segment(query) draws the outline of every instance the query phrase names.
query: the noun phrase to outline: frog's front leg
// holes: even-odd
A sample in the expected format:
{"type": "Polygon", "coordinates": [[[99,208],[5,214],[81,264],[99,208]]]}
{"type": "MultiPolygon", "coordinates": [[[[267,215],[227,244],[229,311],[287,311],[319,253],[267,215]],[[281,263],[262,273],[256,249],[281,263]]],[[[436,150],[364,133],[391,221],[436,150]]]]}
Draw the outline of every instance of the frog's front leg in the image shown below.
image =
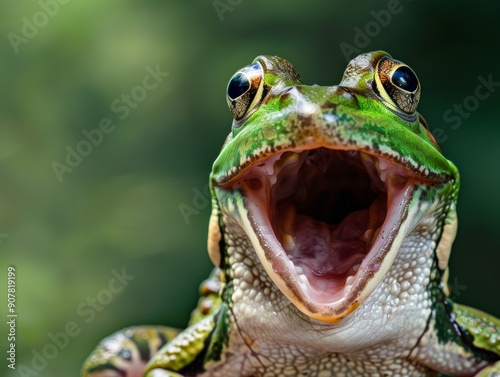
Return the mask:
{"type": "Polygon", "coordinates": [[[458,304],[454,304],[453,309],[453,313],[457,322],[472,338],[472,342],[473,346],[488,353],[491,358],[496,357],[497,361],[477,373],[475,377],[500,377],[500,320],[492,316],[477,309],[458,304]]]}
{"type": "MultiPolygon", "coordinates": [[[[82,370],[82,377],[142,377],[146,365],[158,350],[179,334],[180,330],[162,326],[137,326],[124,329],[115,333],[102,341],[100,343],[84,363],[82,370]]],[[[215,312],[222,302],[219,293],[221,286],[221,269],[215,268],[207,279],[200,284],[200,298],[197,306],[191,315],[189,325],[193,325],[215,312]]],[[[154,376],[175,376],[175,374],[157,374],[154,376]]]]}
{"type": "Polygon", "coordinates": [[[127,328],[117,332],[101,341],[82,366],[82,377],[142,377],[145,365],[156,352],[164,345],[178,334],[179,330],[168,327],[160,326],[136,326],[127,328]]]}
{"type": "Polygon", "coordinates": [[[146,371],[145,377],[172,377],[183,376],[175,372],[180,372],[189,367],[193,364],[203,350],[207,339],[214,328],[214,321],[212,316],[209,316],[189,327],[185,330],[177,337],[158,352],[145,369],[146,371]]]}
{"type": "Polygon", "coordinates": [[[201,372],[211,363],[221,360],[221,355],[226,348],[228,340],[229,314],[228,304],[222,303],[214,312],[195,323],[182,332],[174,339],[163,347],[155,356],[145,368],[146,373],[144,377],[174,377],[181,376],[185,373],[194,374],[201,372]]]}
{"type": "Polygon", "coordinates": [[[498,362],[485,368],[478,373],[475,377],[500,377],[500,362],[498,362]]]}
{"type": "Polygon", "coordinates": [[[220,269],[216,267],[212,271],[208,278],[201,283],[199,289],[199,295],[200,297],[196,308],[192,311],[188,325],[190,326],[210,315],[218,309],[222,302],[220,294],[223,283],[222,281],[223,277],[220,269]]]}
{"type": "Polygon", "coordinates": [[[412,352],[419,362],[434,370],[447,375],[457,376],[500,377],[500,322],[497,318],[473,308],[454,303],[446,297],[444,300],[437,303],[433,309],[433,313],[428,323],[427,328],[419,343],[412,352]]]}

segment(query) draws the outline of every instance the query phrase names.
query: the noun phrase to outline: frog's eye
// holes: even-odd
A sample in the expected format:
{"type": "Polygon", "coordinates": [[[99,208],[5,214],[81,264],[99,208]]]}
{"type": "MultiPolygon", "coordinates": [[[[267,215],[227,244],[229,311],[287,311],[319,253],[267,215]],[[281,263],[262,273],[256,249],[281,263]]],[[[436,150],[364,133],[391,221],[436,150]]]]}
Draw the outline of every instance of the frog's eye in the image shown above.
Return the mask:
{"type": "Polygon", "coordinates": [[[397,60],[387,57],[383,57],[377,64],[375,71],[375,81],[377,93],[385,102],[388,107],[399,113],[403,112],[408,115],[414,114],[418,104],[421,90],[419,81],[413,70],[405,64],[397,60]]]}
{"type": "Polygon", "coordinates": [[[245,67],[233,75],[229,81],[227,88],[227,93],[226,97],[229,108],[235,120],[239,121],[248,115],[250,115],[265,96],[266,92],[263,77],[263,69],[259,63],[254,63],[245,67]]]}
{"type": "Polygon", "coordinates": [[[125,360],[130,361],[132,360],[132,352],[128,349],[123,349],[118,353],[119,357],[120,357],[125,360]]]}

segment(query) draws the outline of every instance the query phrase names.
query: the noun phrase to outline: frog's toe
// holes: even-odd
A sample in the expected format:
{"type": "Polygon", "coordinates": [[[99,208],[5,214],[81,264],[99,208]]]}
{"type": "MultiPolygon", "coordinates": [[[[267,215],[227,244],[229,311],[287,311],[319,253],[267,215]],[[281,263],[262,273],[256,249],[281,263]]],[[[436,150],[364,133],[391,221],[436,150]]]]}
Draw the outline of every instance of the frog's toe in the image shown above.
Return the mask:
{"type": "Polygon", "coordinates": [[[157,368],[148,372],[145,376],[146,377],[182,377],[182,375],[177,373],[168,371],[163,369],[159,369],[157,368]]]}

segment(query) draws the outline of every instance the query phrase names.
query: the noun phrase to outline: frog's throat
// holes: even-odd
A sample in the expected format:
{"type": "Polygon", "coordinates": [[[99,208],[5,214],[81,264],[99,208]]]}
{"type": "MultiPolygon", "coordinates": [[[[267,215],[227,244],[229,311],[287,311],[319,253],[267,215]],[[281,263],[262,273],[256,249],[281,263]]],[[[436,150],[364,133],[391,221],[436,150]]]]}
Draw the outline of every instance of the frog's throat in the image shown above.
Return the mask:
{"type": "Polygon", "coordinates": [[[414,195],[419,179],[409,171],[382,157],[355,150],[335,150],[324,148],[302,151],[290,151],[276,154],[247,169],[232,186],[243,193],[243,205],[239,207],[241,223],[266,271],[277,286],[299,310],[310,317],[325,322],[337,322],[356,309],[380,282],[390,268],[405,237],[423,215],[409,205],[414,195]]]}

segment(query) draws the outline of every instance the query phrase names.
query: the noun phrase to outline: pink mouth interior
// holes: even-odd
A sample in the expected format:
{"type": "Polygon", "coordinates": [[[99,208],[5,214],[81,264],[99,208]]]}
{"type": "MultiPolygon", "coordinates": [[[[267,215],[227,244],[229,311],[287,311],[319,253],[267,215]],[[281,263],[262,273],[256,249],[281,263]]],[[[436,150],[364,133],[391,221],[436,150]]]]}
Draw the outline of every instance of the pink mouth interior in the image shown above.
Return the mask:
{"type": "Polygon", "coordinates": [[[277,240],[293,265],[297,276],[305,276],[310,287],[319,292],[338,293],[351,284],[360,269],[368,269],[366,259],[380,232],[384,232],[383,227],[390,207],[388,190],[396,182],[399,187],[407,181],[404,177],[395,173],[395,168],[399,174],[402,169],[384,160],[355,151],[344,151],[319,148],[298,153],[288,152],[274,156],[251,168],[245,175],[245,193],[258,203],[263,215],[267,214],[267,219],[277,240]]]}

